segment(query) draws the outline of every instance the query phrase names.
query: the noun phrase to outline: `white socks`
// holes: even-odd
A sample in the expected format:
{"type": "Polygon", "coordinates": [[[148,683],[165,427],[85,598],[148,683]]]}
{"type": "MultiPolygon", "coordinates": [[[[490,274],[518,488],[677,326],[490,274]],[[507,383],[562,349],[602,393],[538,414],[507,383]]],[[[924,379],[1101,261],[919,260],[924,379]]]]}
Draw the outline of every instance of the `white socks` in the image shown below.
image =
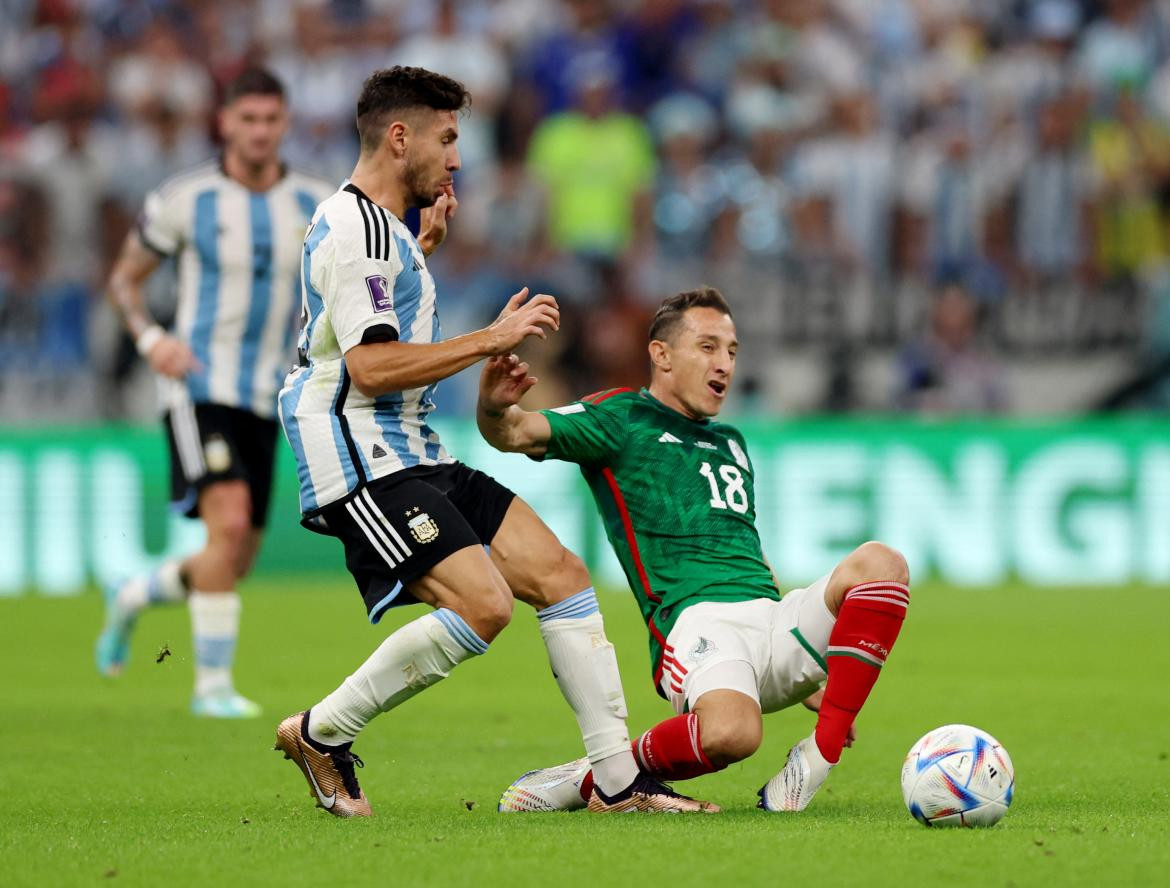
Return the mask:
{"type": "Polygon", "coordinates": [[[591,587],[537,613],[542,637],[545,643],[554,675],[563,694],[576,715],[597,785],[608,795],[616,795],[633,783],[638,774],[626,726],[627,711],[614,648],[607,639],[593,588],[591,587]]]}
{"type": "Polygon", "coordinates": [[[180,560],[168,560],[151,573],[133,578],[122,585],[117,591],[117,606],[127,616],[135,615],[148,605],[180,602],[188,593],[180,576],[180,560]]]}
{"type": "Polygon", "coordinates": [[[444,679],[462,661],[487,651],[489,645],[478,637],[465,621],[453,611],[443,607],[402,627],[387,638],[364,663],[333,692],[310,709],[308,736],[317,743],[331,746],[350,742],[378,713],[389,711],[428,687],[444,679]]]}
{"type": "Polygon", "coordinates": [[[231,672],[239,628],[240,598],[236,592],[208,592],[192,591],[188,599],[191,617],[196,660],[195,695],[200,696],[222,693],[230,693],[234,690],[231,672]]]}

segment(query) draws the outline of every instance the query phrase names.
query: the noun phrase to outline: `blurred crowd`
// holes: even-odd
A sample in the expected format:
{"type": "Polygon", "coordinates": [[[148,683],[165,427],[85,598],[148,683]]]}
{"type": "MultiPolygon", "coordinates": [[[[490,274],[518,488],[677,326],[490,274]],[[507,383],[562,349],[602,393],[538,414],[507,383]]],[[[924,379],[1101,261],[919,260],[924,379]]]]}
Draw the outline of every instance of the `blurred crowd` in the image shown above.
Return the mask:
{"type": "MultiPolygon", "coordinates": [[[[139,412],[136,358],[101,301],[103,278],[148,189],[215,152],[214,111],[222,85],[249,62],[268,65],[288,88],[292,119],[284,156],[295,166],[341,182],[356,159],[353,107],[360,83],[372,69],[400,63],[426,66],[465,81],[474,97],[461,134],[460,210],[448,242],[433,259],[445,329],[453,333],[485,323],[520,284],[556,294],[566,306],[566,332],[531,354],[546,402],[645,379],[644,331],[661,296],[703,283],[720,286],[736,308],[741,335],[740,404],[767,409],[769,365],[787,352],[816,351],[823,373],[808,409],[884,408],[965,413],[1011,409],[999,362],[1004,354],[1065,350],[1170,348],[1146,333],[1170,289],[1170,0],[245,0],[0,0],[0,404],[7,415],[91,418],[139,412]],[[850,379],[850,360],[873,349],[887,351],[896,370],[882,395],[862,397],[850,379]]],[[[164,320],[174,305],[168,278],[153,281],[152,310],[164,320]]],[[[468,410],[472,384],[450,385],[445,409],[468,410]]]]}

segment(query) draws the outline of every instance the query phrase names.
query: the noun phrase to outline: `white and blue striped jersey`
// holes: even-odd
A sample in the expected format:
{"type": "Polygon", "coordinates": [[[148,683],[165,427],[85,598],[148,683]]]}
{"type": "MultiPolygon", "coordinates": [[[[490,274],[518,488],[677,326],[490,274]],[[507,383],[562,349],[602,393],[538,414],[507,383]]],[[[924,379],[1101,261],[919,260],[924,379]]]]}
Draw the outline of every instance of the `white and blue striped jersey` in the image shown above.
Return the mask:
{"type": "Polygon", "coordinates": [[[334,185],[287,169],[279,181],[265,192],[255,192],[228,176],[219,161],[213,160],[166,180],[146,198],[138,229],[141,242],[160,255],[177,257],[178,295],[174,333],[188,344],[199,364],[182,383],[163,384],[164,405],[173,410],[190,403],[212,403],[244,409],[266,418],[276,417],[276,395],[294,358],[293,343],[297,329],[301,242],[317,205],[334,190],[334,185]]]}
{"type": "Polygon", "coordinates": [[[435,384],[369,398],[352,385],[344,360],[345,352],[363,342],[397,340],[406,343],[435,343],[441,338],[434,282],[415,237],[398,218],[373,202],[348,181],[319,206],[303,243],[301,280],[304,324],[299,341],[300,365],[290,373],[279,396],[280,419],[298,462],[301,510],[308,519],[325,506],[342,499],[366,483],[414,466],[454,462],[426,421],[434,406],[435,384]]]}

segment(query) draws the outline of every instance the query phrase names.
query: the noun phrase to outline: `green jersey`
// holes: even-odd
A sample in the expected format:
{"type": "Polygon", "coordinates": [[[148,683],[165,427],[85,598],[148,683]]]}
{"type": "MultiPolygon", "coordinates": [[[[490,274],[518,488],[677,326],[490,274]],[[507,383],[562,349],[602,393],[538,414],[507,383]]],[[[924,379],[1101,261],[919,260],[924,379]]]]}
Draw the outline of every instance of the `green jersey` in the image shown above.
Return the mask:
{"type": "Polygon", "coordinates": [[[567,406],[543,411],[552,427],[546,457],[578,463],[604,520],[607,537],[619,560],[650,631],[650,649],[656,687],[660,678],[665,640],[683,609],[703,601],[733,602],[780,596],[764,556],[755,523],[754,473],[741,432],[725,423],[692,420],[669,408],[643,390],[618,389],[592,395],[567,406]]]}

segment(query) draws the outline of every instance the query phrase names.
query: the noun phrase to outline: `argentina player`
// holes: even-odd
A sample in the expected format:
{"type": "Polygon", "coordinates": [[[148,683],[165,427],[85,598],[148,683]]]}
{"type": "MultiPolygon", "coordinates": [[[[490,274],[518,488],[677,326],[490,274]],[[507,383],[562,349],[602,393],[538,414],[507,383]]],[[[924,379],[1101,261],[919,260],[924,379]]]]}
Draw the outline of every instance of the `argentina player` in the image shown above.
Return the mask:
{"type": "Polygon", "coordinates": [[[373,73],[363,86],[356,113],[362,151],[351,178],[318,208],[304,243],[302,283],[305,323],[300,340],[301,364],[289,375],[279,397],[281,421],[298,463],[303,524],[339,539],[371,622],[377,622],[389,608],[420,602],[435,609],[394,632],[331,695],[278,725],[276,747],[300,767],[319,805],[336,816],[368,816],[372,810],[356,779],[351,742],[370,721],[447,676],[460,662],[484,652],[511,618],[513,595],[535,607],[554,673],[578,720],[600,792],[615,810],[698,810],[700,806],[639,772],[629,748],[625,704],[612,645],[608,642],[587,571],[522,500],[491,478],[452,459],[428,423],[437,382],[491,355],[505,354],[527,338],[557,330],[560,316],[554,298],[517,292],[491,327],[442,341],[434,285],[419,246],[401,220],[409,207],[428,207],[452,192],[452,174],[459,168],[458,115],[470,98],[461,83],[423,69],[398,67],[373,73]]]}
{"type": "Polygon", "coordinates": [[[189,601],[197,665],[193,712],[211,717],[244,717],[258,714],[259,706],[236,693],[231,672],[241,605],[234,586],[248,572],[259,546],[267,514],[277,432],[275,397],[291,359],[296,325],[301,240],[317,204],[333,190],[329,184],[283,167],[278,152],[288,119],[282,86],[270,73],[256,68],[245,71],[227,87],[218,122],[224,143],[221,156],[167,180],[147,196],[138,225],[126,238],[106,291],[143,356],[160,379],[170,449],[173,505],[206,523],[208,541],[202,551],[108,590],[106,623],[95,650],[100,672],[118,675],[126,663],[130,634],[138,615],[147,605],[189,601]],[[177,316],[174,331],[166,332],[148,315],[141,290],[146,279],[173,256],[178,270],[177,316]]]}

